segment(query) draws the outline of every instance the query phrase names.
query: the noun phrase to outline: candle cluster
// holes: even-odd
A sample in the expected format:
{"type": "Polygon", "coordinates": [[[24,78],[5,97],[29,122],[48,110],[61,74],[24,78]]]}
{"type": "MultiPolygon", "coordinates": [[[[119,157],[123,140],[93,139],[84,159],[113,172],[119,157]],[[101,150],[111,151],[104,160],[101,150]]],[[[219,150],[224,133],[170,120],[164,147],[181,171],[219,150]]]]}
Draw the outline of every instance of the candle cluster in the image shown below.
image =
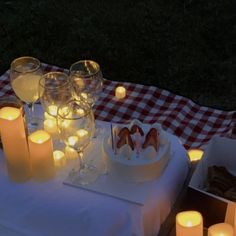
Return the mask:
{"type": "MultiPolygon", "coordinates": [[[[176,236],[203,236],[203,218],[201,214],[199,212],[195,211],[185,211],[178,213],[176,216],[176,236]]],[[[227,223],[220,223],[213,225],[208,228],[208,236],[234,236],[234,230],[233,226],[227,223]]]]}
{"type": "MultiPolygon", "coordinates": [[[[59,134],[56,116],[52,116],[47,113],[43,113],[45,118],[43,125],[44,130],[37,130],[28,136],[25,121],[23,109],[22,107],[18,108],[12,106],[8,106],[0,108],[0,127],[1,139],[6,160],[9,177],[14,181],[19,182],[25,181],[31,177],[38,180],[44,180],[53,177],[55,172],[55,168],[57,169],[65,166],[67,160],[78,159],[78,153],[74,148],[67,146],[63,149],[58,150],[54,150],[53,143],[53,139],[57,139],[59,134]]],[[[70,137],[70,142],[80,142],[84,139],[88,138],[88,131],[84,129],[78,129],[76,138],[70,137]]],[[[56,115],[57,110],[57,106],[50,106],[50,114],[56,115]]],[[[61,125],[69,127],[69,122],[61,125]]],[[[81,109],[80,113],[84,113],[81,109]]]]}

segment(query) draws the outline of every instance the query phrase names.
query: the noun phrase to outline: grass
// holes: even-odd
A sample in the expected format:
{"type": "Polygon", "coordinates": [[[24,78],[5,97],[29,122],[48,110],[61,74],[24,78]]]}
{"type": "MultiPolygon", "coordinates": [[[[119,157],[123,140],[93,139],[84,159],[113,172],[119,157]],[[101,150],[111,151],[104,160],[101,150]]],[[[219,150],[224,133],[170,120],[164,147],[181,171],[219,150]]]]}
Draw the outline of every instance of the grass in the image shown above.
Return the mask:
{"type": "Polygon", "coordinates": [[[93,59],[100,64],[105,78],[112,80],[124,81],[157,86],[187,97],[202,105],[228,110],[236,110],[236,23],[235,4],[233,0],[188,0],[183,1],[171,0],[139,0],[121,1],[75,0],[68,1],[62,0],[40,0],[36,1],[30,0],[17,1],[9,0],[1,0],[0,5],[0,74],[8,69],[11,62],[14,58],[25,55],[32,55],[44,62],[67,68],[74,62],[80,59],[93,59]]]}

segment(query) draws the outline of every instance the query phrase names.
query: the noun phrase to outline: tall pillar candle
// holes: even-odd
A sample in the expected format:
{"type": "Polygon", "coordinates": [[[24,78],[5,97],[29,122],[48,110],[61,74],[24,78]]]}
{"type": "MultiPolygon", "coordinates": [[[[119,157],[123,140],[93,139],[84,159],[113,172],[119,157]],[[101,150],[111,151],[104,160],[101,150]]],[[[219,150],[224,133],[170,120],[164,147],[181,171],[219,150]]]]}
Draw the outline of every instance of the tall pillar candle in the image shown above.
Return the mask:
{"type": "Polygon", "coordinates": [[[6,157],[8,173],[10,178],[15,181],[19,182],[27,180],[30,176],[30,161],[26,135],[25,125],[22,112],[22,109],[14,107],[2,107],[0,110],[0,125],[1,139],[3,147],[5,157],[6,157]]]}
{"type": "Polygon", "coordinates": [[[29,148],[32,166],[32,174],[35,179],[42,180],[51,178],[54,174],[54,169],[53,148],[52,139],[51,137],[46,131],[42,130],[38,130],[31,134],[28,138],[29,148]]]}
{"type": "Polygon", "coordinates": [[[176,216],[176,236],[203,236],[203,221],[202,216],[199,212],[195,211],[185,211],[178,213],[176,216]]]}

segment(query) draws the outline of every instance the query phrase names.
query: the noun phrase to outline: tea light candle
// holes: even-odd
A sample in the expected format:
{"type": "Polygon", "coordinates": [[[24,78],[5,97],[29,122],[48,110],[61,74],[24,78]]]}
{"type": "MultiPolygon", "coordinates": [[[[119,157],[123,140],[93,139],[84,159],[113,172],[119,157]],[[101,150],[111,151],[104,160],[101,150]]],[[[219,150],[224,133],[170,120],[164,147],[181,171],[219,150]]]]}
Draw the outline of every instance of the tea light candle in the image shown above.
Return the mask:
{"type": "Polygon", "coordinates": [[[203,236],[203,221],[202,216],[199,212],[195,211],[185,211],[178,213],[176,216],[176,236],[203,236]]]}
{"type": "Polygon", "coordinates": [[[76,145],[78,141],[78,137],[76,136],[72,136],[68,137],[68,140],[67,141],[69,146],[75,146],[76,145]]]}
{"type": "Polygon", "coordinates": [[[49,115],[53,116],[57,116],[57,112],[58,108],[56,105],[52,105],[48,106],[49,115]]]}
{"type": "Polygon", "coordinates": [[[57,125],[56,119],[48,119],[44,121],[44,130],[46,131],[53,136],[57,135],[58,134],[57,125]]]}
{"type": "Polygon", "coordinates": [[[54,168],[53,149],[52,140],[50,134],[43,130],[39,130],[34,132],[28,137],[28,141],[30,154],[32,166],[32,173],[35,178],[41,180],[43,179],[47,179],[53,176],[54,172],[54,168]]]}
{"type": "Polygon", "coordinates": [[[44,112],[44,116],[45,120],[50,119],[51,120],[55,120],[56,122],[56,118],[53,116],[46,112],[44,112]]]}
{"type": "Polygon", "coordinates": [[[60,150],[56,150],[53,152],[54,162],[54,166],[59,167],[57,168],[65,166],[66,162],[65,154],[61,151],[60,150]]]}
{"type": "Polygon", "coordinates": [[[79,158],[78,157],[78,153],[75,149],[68,146],[66,146],[65,149],[65,155],[66,159],[70,160],[75,159],[79,158]]]}
{"type": "Polygon", "coordinates": [[[190,149],[188,152],[188,154],[191,162],[192,161],[196,161],[201,160],[202,157],[204,152],[200,149],[190,149]]]}
{"type": "Polygon", "coordinates": [[[230,224],[226,223],[219,223],[214,225],[213,225],[208,228],[208,236],[233,236],[234,234],[234,229],[230,224]]]}
{"type": "Polygon", "coordinates": [[[4,153],[6,158],[9,177],[13,180],[19,182],[23,181],[29,178],[31,173],[30,168],[30,161],[26,135],[25,130],[25,126],[22,114],[22,110],[18,108],[12,107],[4,107],[0,109],[0,125],[1,139],[4,153]]]}
{"type": "Polygon", "coordinates": [[[83,141],[88,138],[88,131],[84,129],[79,129],[76,133],[78,136],[79,141],[83,141]]]}
{"type": "Polygon", "coordinates": [[[115,96],[117,99],[121,99],[125,98],[126,94],[126,89],[122,86],[118,86],[115,90],[115,96]]]}

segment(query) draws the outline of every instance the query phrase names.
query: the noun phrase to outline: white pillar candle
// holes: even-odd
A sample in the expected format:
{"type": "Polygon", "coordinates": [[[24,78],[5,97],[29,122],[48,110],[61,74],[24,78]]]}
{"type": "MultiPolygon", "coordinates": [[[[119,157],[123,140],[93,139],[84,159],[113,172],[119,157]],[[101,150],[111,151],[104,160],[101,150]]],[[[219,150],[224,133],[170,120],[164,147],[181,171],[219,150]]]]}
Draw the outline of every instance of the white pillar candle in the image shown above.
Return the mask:
{"type": "Polygon", "coordinates": [[[203,221],[202,216],[199,212],[195,211],[185,211],[178,213],[176,216],[176,236],[203,236],[203,221]]]}
{"type": "Polygon", "coordinates": [[[45,131],[43,130],[38,130],[33,133],[28,137],[28,141],[31,160],[32,166],[32,173],[35,178],[40,180],[47,179],[53,176],[54,174],[54,169],[53,148],[51,136],[45,131]]]}
{"type": "Polygon", "coordinates": [[[234,229],[230,224],[226,223],[220,223],[213,225],[208,228],[208,236],[234,236],[234,229]]]}
{"type": "Polygon", "coordinates": [[[58,135],[57,123],[56,119],[46,119],[44,122],[44,130],[48,132],[48,133],[54,137],[58,135]]]}
{"type": "Polygon", "coordinates": [[[78,153],[75,149],[68,146],[66,146],[65,149],[65,155],[67,160],[77,159],[78,157],[78,153]]]}
{"type": "Polygon", "coordinates": [[[196,161],[201,160],[202,157],[204,152],[202,151],[204,150],[198,149],[190,149],[188,152],[189,157],[190,161],[196,161]]]}
{"type": "Polygon", "coordinates": [[[13,107],[4,107],[0,109],[0,127],[1,137],[3,148],[7,163],[8,173],[11,179],[18,182],[23,181],[29,178],[31,173],[30,168],[30,161],[26,135],[25,130],[25,126],[21,109],[13,107]]]}
{"type": "Polygon", "coordinates": [[[126,94],[126,89],[122,86],[118,86],[115,90],[115,96],[117,99],[121,99],[125,98],[126,94]]]}
{"type": "Polygon", "coordinates": [[[58,168],[65,166],[66,162],[66,160],[64,152],[63,152],[59,150],[55,150],[53,153],[54,161],[54,166],[58,168]]]}

